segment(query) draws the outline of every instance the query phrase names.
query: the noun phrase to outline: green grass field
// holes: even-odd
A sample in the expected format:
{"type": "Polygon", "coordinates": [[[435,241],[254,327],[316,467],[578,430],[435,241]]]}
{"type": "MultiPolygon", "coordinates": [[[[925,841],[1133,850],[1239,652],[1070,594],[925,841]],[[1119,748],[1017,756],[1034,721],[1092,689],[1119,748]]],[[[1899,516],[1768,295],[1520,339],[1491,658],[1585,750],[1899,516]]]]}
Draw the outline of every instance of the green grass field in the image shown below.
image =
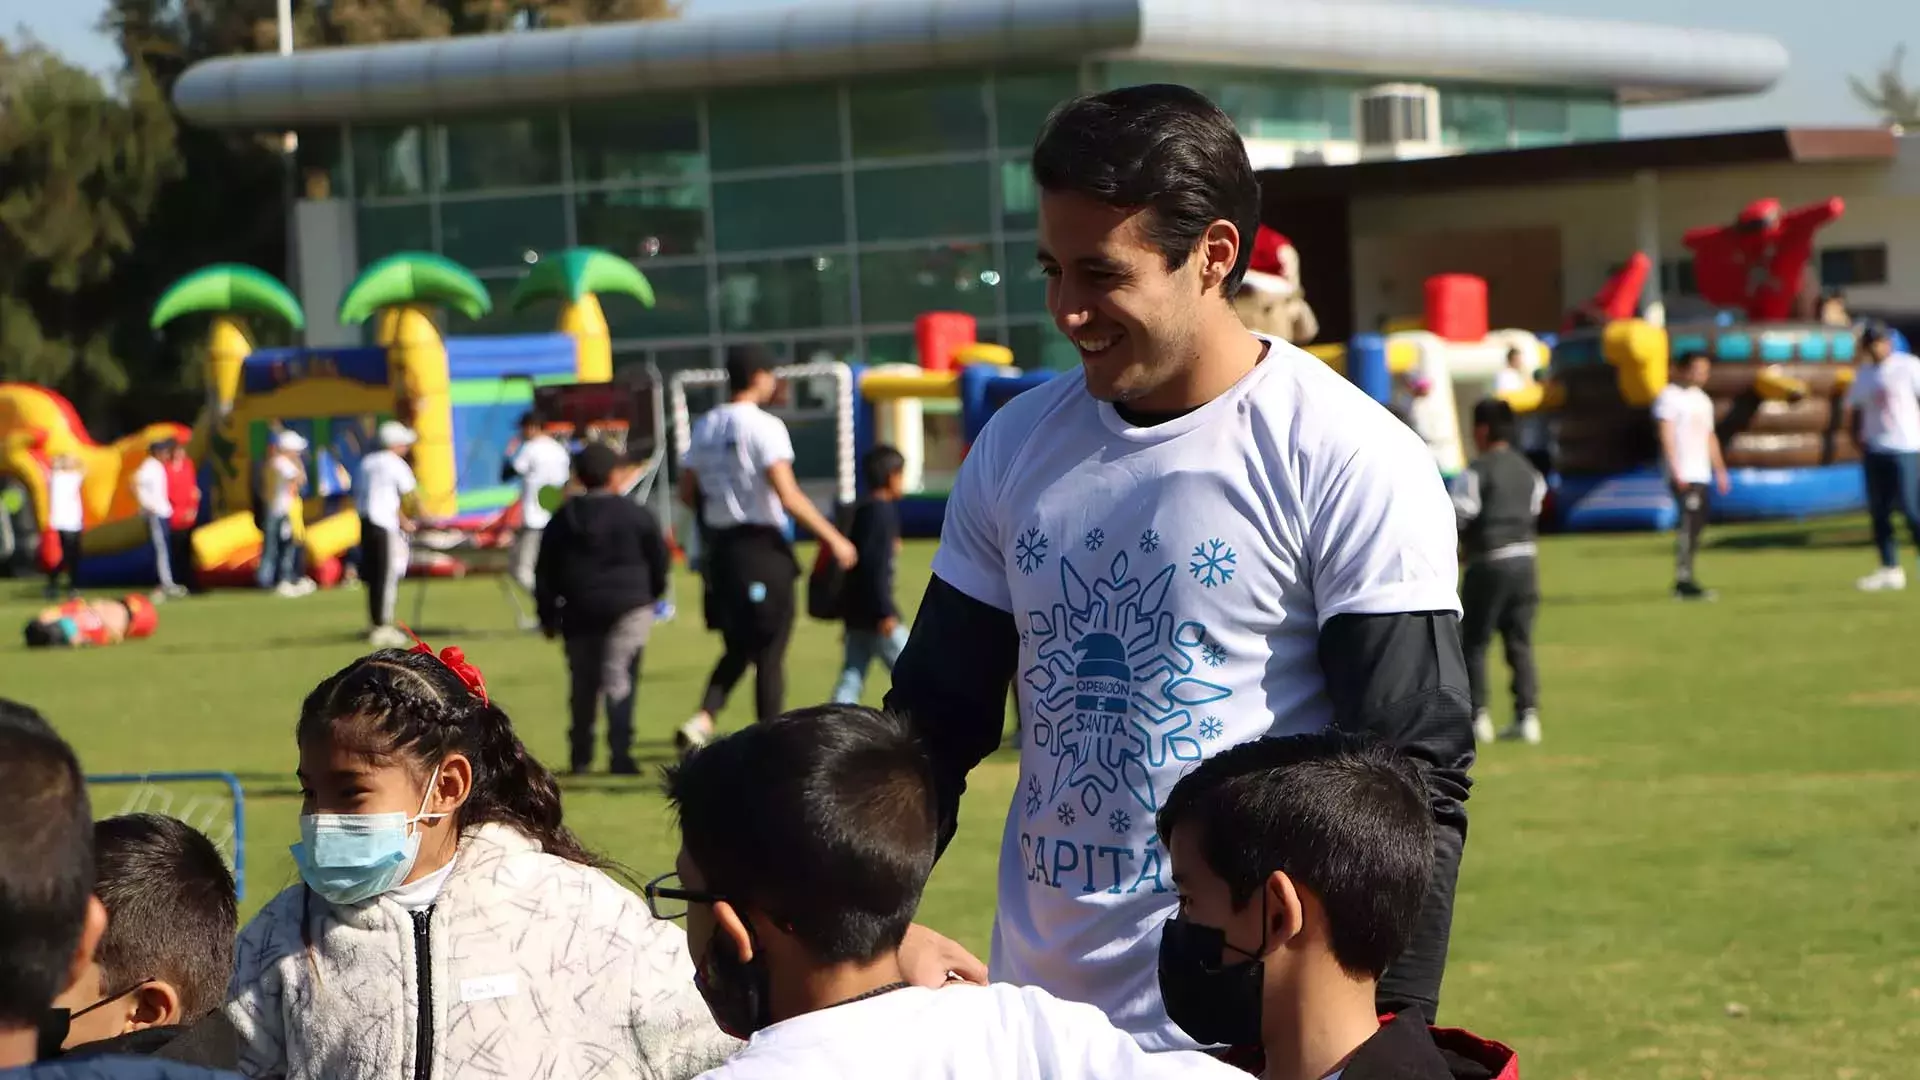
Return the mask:
{"type": "MultiPolygon", "coordinates": [[[[1538,633],[1547,738],[1542,747],[1494,746],[1478,764],[1443,1017],[1516,1045],[1529,1077],[1554,1079],[1911,1078],[1920,1054],[1920,646],[1914,631],[1920,596],[1855,594],[1851,579],[1872,567],[1863,522],[1832,524],[1713,530],[1700,573],[1723,592],[1719,604],[1685,607],[1667,599],[1669,538],[1647,535],[1550,539],[1543,554],[1545,601],[1538,633]]],[[[109,651],[29,655],[12,642],[0,648],[0,693],[41,707],[74,743],[91,773],[216,767],[242,775],[248,792],[248,911],[295,878],[285,849],[297,833],[292,724],[303,692],[361,651],[362,595],[343,592],[297,600],[226,592],[166,606],[155,639],[109,651]]],[[[565,760],[564,676],[557,646],[511,632],[511,612],[494,580],[433,584],[425,621],[433,644],[463,644],[538,756],[565,760]]],[[[922,918],[985,954],[991,916],[997,840],[1017,769],[1006,751],[976,772],[957,841],[939,867],[922,918]]],[[[588,840],[643,875],[669,866],[675,842],[653,783],[590,778],[568,784],[568,815],[588,840]]],[[[701,631],[696,610],[658,631],[644,671],[640,728],[644,759],[666,761],[670,730],[690,712],[719,643],[701,631]]],[[[800,630],[790,658],[791,702],[819,701],[837,674],[838,633],[815,623],[800,630]]],[[[19,627],[39,602],[19,584],[1,585],[0,626],[19,627]]],[[[911,545],[901,567],[902,597],[919,595],[931,545],[911,545]]],[[[114,812],[121,793],[100,789],[95,812],[114,812]]],[[[751,702],[741,693],[725,722],[742,724],[751,702]]]]}

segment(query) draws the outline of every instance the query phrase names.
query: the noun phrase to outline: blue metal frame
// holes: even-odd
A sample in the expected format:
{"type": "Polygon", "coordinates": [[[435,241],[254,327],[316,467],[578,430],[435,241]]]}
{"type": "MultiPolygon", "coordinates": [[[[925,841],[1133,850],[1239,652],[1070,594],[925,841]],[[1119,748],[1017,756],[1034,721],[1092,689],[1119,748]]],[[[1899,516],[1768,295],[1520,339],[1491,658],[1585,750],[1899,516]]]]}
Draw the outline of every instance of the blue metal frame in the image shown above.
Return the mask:
{"type": "Polygon", "coordinates": [[[190,781],[214,781],[224,783],[231,794],[233,807],[234,858],[234,874],[237,898],[244,901],[246,890],[245,863],[245,800],[243,788],[237,776],[229,772],[219,771],[183,771],[175,772],[130,773],[91,775],[85,777],[86,784],[141,784],[153,782],[190,781]]]}

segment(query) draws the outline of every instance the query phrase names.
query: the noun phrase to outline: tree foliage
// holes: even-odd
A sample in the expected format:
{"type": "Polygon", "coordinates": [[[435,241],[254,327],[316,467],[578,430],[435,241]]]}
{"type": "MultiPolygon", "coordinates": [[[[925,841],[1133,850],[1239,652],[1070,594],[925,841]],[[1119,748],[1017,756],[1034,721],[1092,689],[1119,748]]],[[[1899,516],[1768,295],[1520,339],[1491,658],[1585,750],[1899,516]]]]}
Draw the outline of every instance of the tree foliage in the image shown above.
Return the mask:
{"type": "Polygon", "coordinates": [[[1920,87],[1907,82],[1904,72],[1905,45],[1896,47],[1886,65],[1869,78],[1849,77],[1850,88],[1857,99],[1875,111],[1885,123],[1920,130],[1920,87]]]}

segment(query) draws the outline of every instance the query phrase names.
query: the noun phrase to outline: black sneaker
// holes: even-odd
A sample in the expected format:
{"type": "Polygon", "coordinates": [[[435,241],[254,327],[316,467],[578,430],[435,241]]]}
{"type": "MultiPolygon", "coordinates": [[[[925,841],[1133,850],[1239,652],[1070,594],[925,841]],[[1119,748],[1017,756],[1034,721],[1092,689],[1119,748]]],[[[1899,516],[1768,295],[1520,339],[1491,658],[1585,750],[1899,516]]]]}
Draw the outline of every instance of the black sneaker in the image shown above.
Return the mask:
{"type": "Polygon", "coordinates": [[[1676,583],[1673,590],[1673,594],[1676,599],[1690,601],[1711,601],[1717,598],[1717,593],[1713,590],[1701,587],[1695,582],[1688,581],[1676,583]]]}
{"type": "Polygon", "coordinates": [[[630,758],[615,761],[610,765],[609,774],[617,776],[637,776],[641,774],[641,769],[638,763],[630,758]]]}

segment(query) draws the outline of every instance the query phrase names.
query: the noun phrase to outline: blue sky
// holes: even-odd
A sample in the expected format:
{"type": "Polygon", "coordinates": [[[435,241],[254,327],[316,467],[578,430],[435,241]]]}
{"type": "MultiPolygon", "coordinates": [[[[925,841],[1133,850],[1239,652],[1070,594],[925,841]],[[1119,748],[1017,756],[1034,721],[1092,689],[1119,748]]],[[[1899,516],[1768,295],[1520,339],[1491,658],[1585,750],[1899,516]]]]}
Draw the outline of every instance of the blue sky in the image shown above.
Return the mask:
{"type": "MultiPolygon", "coordinates": [[[[1742,99],[1629,110],[1626,123],[1629,135],[1780,125],[1852,124],[1870,121],[1869,113],[1852,99],[1845,82],[1846,74],[1869,72],[1883,62],[1903,28],[1910,32],[1915,53],[1908,70],[1920,79],[1920,20],[1911,15],[1914,0],[1696,0],[1686,6],[1670,0],[1525,0],[1447,0],[1458,4],[1685,24],[1765,33],[1785,43],[1793,56],[1790,73],[1769,93],[1742,99]]],[[[99,71],[111,68],[118,60],[110,44],[94,31],[105,0],[0,0],[0,29],[10,34],[20,27],[82,65],[99,71]]],[[[693,12],[739,11],[768,6],[781,0],[689,0],[693,12]]]]}

